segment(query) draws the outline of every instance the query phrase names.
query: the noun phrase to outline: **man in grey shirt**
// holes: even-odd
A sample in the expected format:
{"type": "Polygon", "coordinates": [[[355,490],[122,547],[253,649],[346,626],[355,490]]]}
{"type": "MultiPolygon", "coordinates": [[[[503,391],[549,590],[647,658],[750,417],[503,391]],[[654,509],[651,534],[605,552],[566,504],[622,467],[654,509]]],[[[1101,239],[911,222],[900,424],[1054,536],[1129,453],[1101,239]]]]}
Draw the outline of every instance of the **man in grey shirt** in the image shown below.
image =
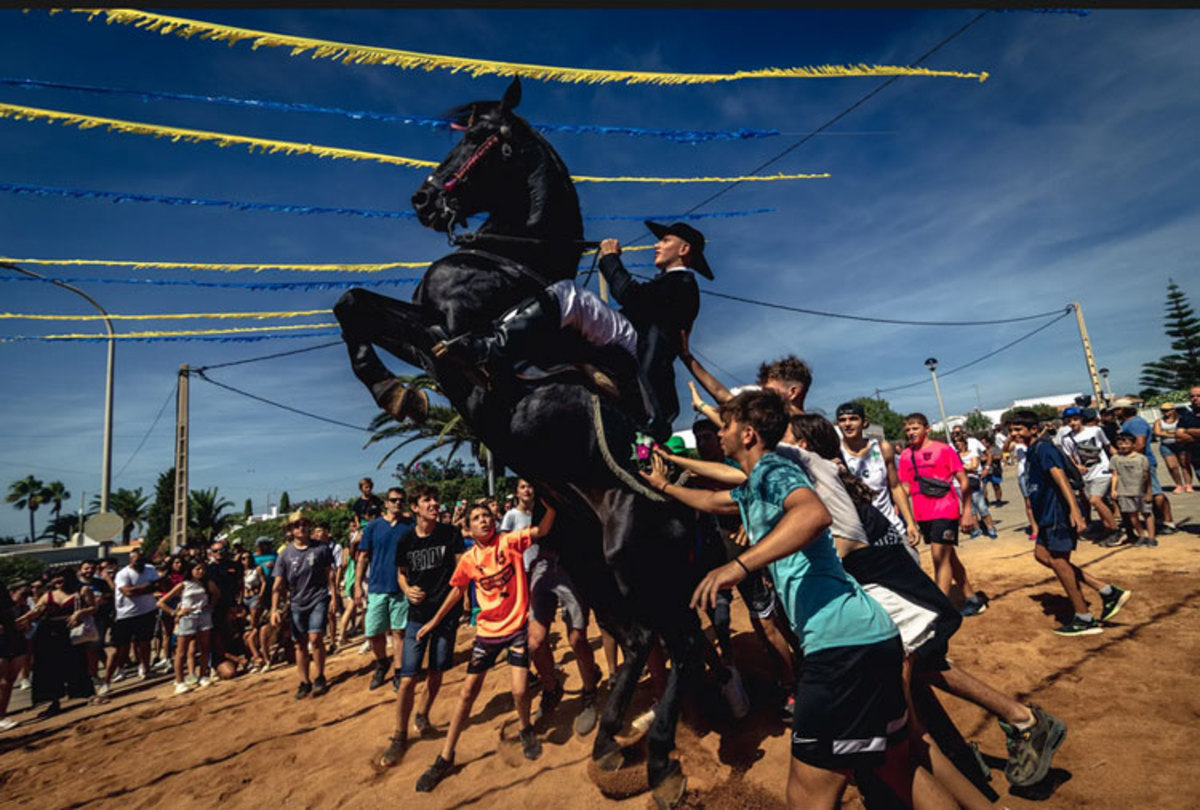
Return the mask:
{"type": "Polygon", "coordinates": [[[290,515],[288,525],[291,543],[283,548],[274,564],[273,575],[276,582],[272,592],[271,624],[277,628],[282,622],[281,599],[290,595],[291,626],[296,652],[296,660],[300,681],[295,697],[298,701],[310,694],[317,696],[325,694],[329,687],[324,674],[325,656],[324,637],[329,607],[337,592],[336,574],[330,545],[311,543],[309,537],[311,521],[298,510],[290,515]],[[310,654],[316,666],[317,676],[313,682],[309,680],[310,654]]]}

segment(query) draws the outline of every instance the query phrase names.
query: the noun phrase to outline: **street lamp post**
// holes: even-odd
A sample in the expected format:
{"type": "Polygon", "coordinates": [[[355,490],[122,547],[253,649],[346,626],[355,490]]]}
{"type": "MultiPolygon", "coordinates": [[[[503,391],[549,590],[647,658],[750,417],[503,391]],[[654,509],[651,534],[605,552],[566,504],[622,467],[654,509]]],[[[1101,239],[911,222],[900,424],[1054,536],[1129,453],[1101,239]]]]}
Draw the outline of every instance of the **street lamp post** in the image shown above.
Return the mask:
{"type": "Polygon", "coordinates": [[[111,482],[113,404],[115,349],[115,333],[107,313],[101,305],[88,295],[80,290],[63,282],[49,278],[6,262],[0,262],[0,266],[28,276],[42,280],[72,292],[82,297],[92,305],[103,317],[107,332],[107,364],[105,398],[105,407],[100,508],[101,513],[108,513],[111,482]]]}
{"type": "Polygon", "coordinates": [[[932,378],[944,432],[948,440],[950,431],[936,374],[936,369],[938,362],[936,358],[928,358],[924,364],[930,371],[932,378]]]}
{"type": "Polygon", "coordinates": [[[1107,396],[1107,400],[1110,401],[1114,398],[1113,392],[1109,380],[1109,374],[1110,372],[1108,368],[1100,368],[1098,371],[1099,375],[1102,377],[1107,396]]]}

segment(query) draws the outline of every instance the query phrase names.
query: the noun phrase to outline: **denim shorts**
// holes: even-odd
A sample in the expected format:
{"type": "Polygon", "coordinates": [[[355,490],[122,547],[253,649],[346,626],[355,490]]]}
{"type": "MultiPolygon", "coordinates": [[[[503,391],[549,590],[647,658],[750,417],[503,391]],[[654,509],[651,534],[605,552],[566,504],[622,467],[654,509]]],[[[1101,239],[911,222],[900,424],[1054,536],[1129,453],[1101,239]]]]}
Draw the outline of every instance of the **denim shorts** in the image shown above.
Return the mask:
{"type": "Polygon", "coordinates": [[[422,639],[417,640],[417,633],[424,623],[410,619],[405,630],[401,670],[401,677],[414,677],[424,672],[423,664],[427,647],[429,651],[429,670],[444,672],[452,667],[457,630],[461,617],[461,608],[456,607],[428,634],[422,639]]]}
{"type": "Polygon", "coordinates": [[[305,638],[309,635],[323,635],[326,631],[326,621],[329,604],[328,600],[323,600],[307,608],[298,607],[294,602],[290,608],[293,635],[295,639],[300,640],[305,638]]]}
{"type": "Polygon", "coordinates": [[[213,626],[212,613],[208,610],[204,610],[197,613],[189,613],[179,617],[176,622],[175,631],[176,636],[193,636],[200,632],[212,630],[213,626]]]}

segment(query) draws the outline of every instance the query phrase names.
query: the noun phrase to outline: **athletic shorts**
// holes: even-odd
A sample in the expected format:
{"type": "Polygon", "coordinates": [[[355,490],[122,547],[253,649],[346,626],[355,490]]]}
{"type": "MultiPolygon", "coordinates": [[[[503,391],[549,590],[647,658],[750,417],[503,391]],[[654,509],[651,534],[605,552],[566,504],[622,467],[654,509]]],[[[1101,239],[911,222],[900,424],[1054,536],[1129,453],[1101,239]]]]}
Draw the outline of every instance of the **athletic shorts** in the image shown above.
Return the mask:
{"type": "Polygon", "coordinates": [[[767,584],[762,569],[748,575],[736,586],[751,616],[766,620],[775,614],[777,595],[767,584]]]}
{"type": "Polygon", "coordinates": [[[528,668],[529,664],[527,625],[515,632],[502,637],[482,637],[476,636],[467,668],[467,674],[478,674],[486,672],[495,664],[501,652],[507,650],[507,662],[512,667],[528,668]]]}
{"type": "Polygon", "coordinates": [[[1118,495],[1117,500],[1119,511],[1123,514],[1134,514],[1138,513],[1147,514],[1152,514],[1153,511],[1151,502],[1146,500],[1143,496],[1128,496],[1118,495]]]}
{"type": "Polygon", "coordinates": [[[846,572],[862,586],[864,590],[883,606],[900,631],[905,654],[913,656],[914,668],[917,672],[944,671],[950,667],[946,659],[949,640],[961,626],[964,618],[929,576],[908,554],[906,549],[899,546],[882,546],[856,550],[845,556],[842,562],[846,572]]]}
{"type": "Polygon", "coordinates": [[[1064,553],[1074,551],[1077,544],[1078,535],[1073,526],[1061,524],[1054,524],[1047,526],[1039,525],[1036,543],[1046,548],[1052,552],[1064,553]]]}
{"type": "Polygon", "coordinates": [[[556,560],[538,556],[532,567],[530,574],[530,593],[532,618],[540,624],[547,627],[553,623],[556,606],[562,605],[564,620],[570,629],[586,630],[588,619],[588,608],[578,590],[565,570],[556,560]]]}
{"type": "Polygon", "coordinates": [[[938,544],[954,546],[958,546],[958,539],[959,523],[957,519],[952,520],[946,519],[936,519],[927,521],[917,521],[917,525],[921,535],[927,544],[938,544]]]}
{"type": "Polygon", "coordinates": [[[309,635],[319,634],[324,635],[326,631],[326,623],[329,605],[328,598],[308,607],[301,607],[292,602],[290,610],[293,638],[299,640],[303,640],[309,635]]]}
{"type": "Polygon", "coordinates": [[[112,643],[116,646],[125,646],[133,642],[149,642],[153,637],[156,625],[157,610],[128,618],[118,618],[113,626],[112,635],[112,643]]]}
{"type": "Polygon", "coordinates": [[[983,477],[985,482],[997,485],[1001,484],[1003,480],[1003,476],[1002,473],[994,472],[983,477]]]}
{"type": "Polygon", "coordinates": [[[401,677],[414,677],[424,672],[423,666],[426,650],[429,649],[429,669],[443,673],[452,667],[457,630],[462,612],[461,607],[456,606],[433,630],[422,639],[416,637],[423,624],[410,618],[405,630],[402,658],[401,677]]]}
{"type": "Polygon", "coordinates": [[[1092,479],[1088,479],[1084,481],[1086,494],[1089,498],[1094,497],[1104,498],[1111,490],[1111,475],[1102,475],[1092,479]]]}
{"type": "Polygon", "coordinates": [[[906,739],[907,711],[901,676],[903,652],[899,635],[876,644],[830,648],[805,654],[797,688],[792,737],[792,756],[804,763],[827,770],[839,769],[874,768],[882,764],[889,746],[906,739]]]}
{"type": "Polygon", "coordinates": [[[367,593],[367,606],[364,621],[364,633],[368,638],[384,635],[388,630],[402,632],[408,623],[408,600],[402,593],[367,593]]]}
{"type": "Polygon", "coordinates": [[[175,627],[175,635],[180,636],[191,636],[203,631],[213,629],[212,611],[205,610],[197,613],[188,613],[178,618],[175,627]]]}

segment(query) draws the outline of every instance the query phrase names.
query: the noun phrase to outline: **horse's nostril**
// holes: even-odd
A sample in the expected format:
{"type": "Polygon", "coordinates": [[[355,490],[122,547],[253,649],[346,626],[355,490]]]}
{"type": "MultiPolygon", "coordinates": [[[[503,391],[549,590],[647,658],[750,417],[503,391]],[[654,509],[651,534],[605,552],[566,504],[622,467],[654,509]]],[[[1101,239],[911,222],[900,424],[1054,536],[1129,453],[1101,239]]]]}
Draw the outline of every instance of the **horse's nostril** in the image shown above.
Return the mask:
{"type": "Polygon", "coordinates": [[[419,207],[427,205],[429,202],[429,195],[427,191],[423,190],[419,190],[412,196],[412,201],[413,205],[419,207]]]}

